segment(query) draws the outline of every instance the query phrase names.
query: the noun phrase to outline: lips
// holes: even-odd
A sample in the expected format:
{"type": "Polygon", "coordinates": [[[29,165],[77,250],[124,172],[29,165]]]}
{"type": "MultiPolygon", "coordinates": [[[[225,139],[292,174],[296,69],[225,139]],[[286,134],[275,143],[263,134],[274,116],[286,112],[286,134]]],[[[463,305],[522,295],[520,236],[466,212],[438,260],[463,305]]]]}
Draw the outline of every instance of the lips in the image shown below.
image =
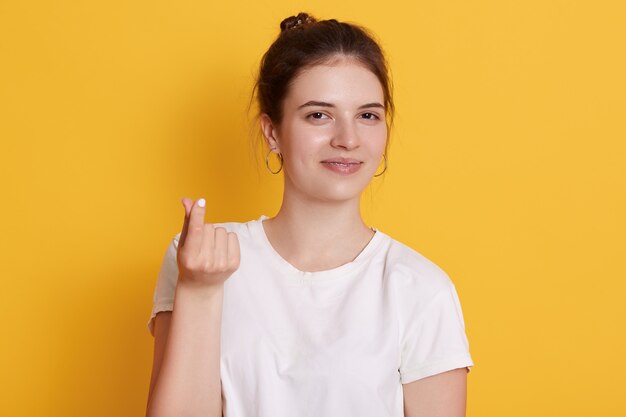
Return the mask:
{"type": "Polygon", "coordinates": [[[347,175],[352,174],[356,172],[361,168],[362,162],[355,159],[349,158],[332,158],[320,162],[322,165],[327,168],[331,171],[341,175],[347,175]]]}
{"type": "Polygon", "coordinates": [[[332,163],[346,165],[350,165],[359,164],[362,162],[361,161],[351,158],[331,158],[333,159],[329,159],[321,161],[323,163],[332,163]]]}

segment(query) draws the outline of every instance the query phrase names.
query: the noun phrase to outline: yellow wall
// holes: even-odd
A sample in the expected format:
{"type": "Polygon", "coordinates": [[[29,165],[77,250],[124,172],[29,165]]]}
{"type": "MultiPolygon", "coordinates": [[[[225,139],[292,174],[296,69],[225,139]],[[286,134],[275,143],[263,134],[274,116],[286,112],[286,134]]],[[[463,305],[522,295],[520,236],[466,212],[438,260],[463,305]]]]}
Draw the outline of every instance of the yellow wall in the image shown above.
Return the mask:
{"type": "Polygon", "coordinates": [[[277,34],[280,20],[303,9],[320,17],[354,21],[370,27],[381,38],[393,68],[398,116],[389,158],[390,170],[363,195],[364,220],[425,254],[447,271],[459,289],[475,368],[469,375],[468,416],[626,416],[625,264],[626,158],[625,6],[619,1],[527,0],[381,2],[377,1],[258,2],[74,1],[7,1],[0,3],[0,90],[1,272],[0,416],[138,416],[144,413],[151,363],[152,339],[146,329],[157,271],[167,244],[182,224],[181,196],[208,198],[208,221],[244,221],[277,212],[281,194],[281,180],[250,160],[245,109],[259,58],[277,34]]]}

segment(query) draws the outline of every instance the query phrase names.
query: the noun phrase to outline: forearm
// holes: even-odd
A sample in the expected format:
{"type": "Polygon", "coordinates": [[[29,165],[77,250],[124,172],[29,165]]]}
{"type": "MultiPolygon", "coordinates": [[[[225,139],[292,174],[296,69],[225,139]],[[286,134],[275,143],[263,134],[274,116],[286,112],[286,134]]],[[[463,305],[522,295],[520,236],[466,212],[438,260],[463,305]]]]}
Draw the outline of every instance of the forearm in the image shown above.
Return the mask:
{"type": "Polygon", "coordinates": [[[223,285],[212,288],[192,288],[183,284],[184,280],[179,279],[175,294],[174,305],[169,332],[162,363],[148,407],[148,417],[175,416],[200,416],[205,417],[209,416],[222,417],[222,410],[220,371],[220,350],[221,322],[223,299],[223,285]]]}

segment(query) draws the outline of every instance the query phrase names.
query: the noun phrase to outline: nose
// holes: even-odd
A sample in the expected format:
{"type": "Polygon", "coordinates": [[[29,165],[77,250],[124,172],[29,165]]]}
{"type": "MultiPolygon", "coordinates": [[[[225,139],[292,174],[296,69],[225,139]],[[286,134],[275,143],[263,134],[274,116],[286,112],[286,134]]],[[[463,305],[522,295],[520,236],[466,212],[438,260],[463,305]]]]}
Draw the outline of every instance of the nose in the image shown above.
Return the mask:
{"type": "Polygon", "coordinates": [[[355,124],[349,121],[345,121],[336,124],[336,128],[334,132],[331,141],[331,146],[343,148],[349,150],[359,147],[359,133],[355,124]]]}

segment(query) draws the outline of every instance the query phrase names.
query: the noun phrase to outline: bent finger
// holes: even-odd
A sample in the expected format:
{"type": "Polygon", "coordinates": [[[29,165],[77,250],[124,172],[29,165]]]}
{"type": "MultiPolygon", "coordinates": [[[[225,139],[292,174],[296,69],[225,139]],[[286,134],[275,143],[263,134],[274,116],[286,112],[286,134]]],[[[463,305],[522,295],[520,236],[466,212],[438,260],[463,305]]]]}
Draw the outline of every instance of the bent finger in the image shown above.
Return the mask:
{"type": "Polygon", "coordinates": [[[240,247],[237,234],[234,232],[228,232],[228,261],[232,268],[237,269],[240,263],[240,247]]]}
{"type": "Polygon", "coordinates": [[[214,265],[217,269],[222,270],[226,269],[228,265],[227,252],[228,247],[227,234],[228,233],[226,229],[222,227],[215,227],[215,243],[213,252],[214,256],[214,265]]]}

